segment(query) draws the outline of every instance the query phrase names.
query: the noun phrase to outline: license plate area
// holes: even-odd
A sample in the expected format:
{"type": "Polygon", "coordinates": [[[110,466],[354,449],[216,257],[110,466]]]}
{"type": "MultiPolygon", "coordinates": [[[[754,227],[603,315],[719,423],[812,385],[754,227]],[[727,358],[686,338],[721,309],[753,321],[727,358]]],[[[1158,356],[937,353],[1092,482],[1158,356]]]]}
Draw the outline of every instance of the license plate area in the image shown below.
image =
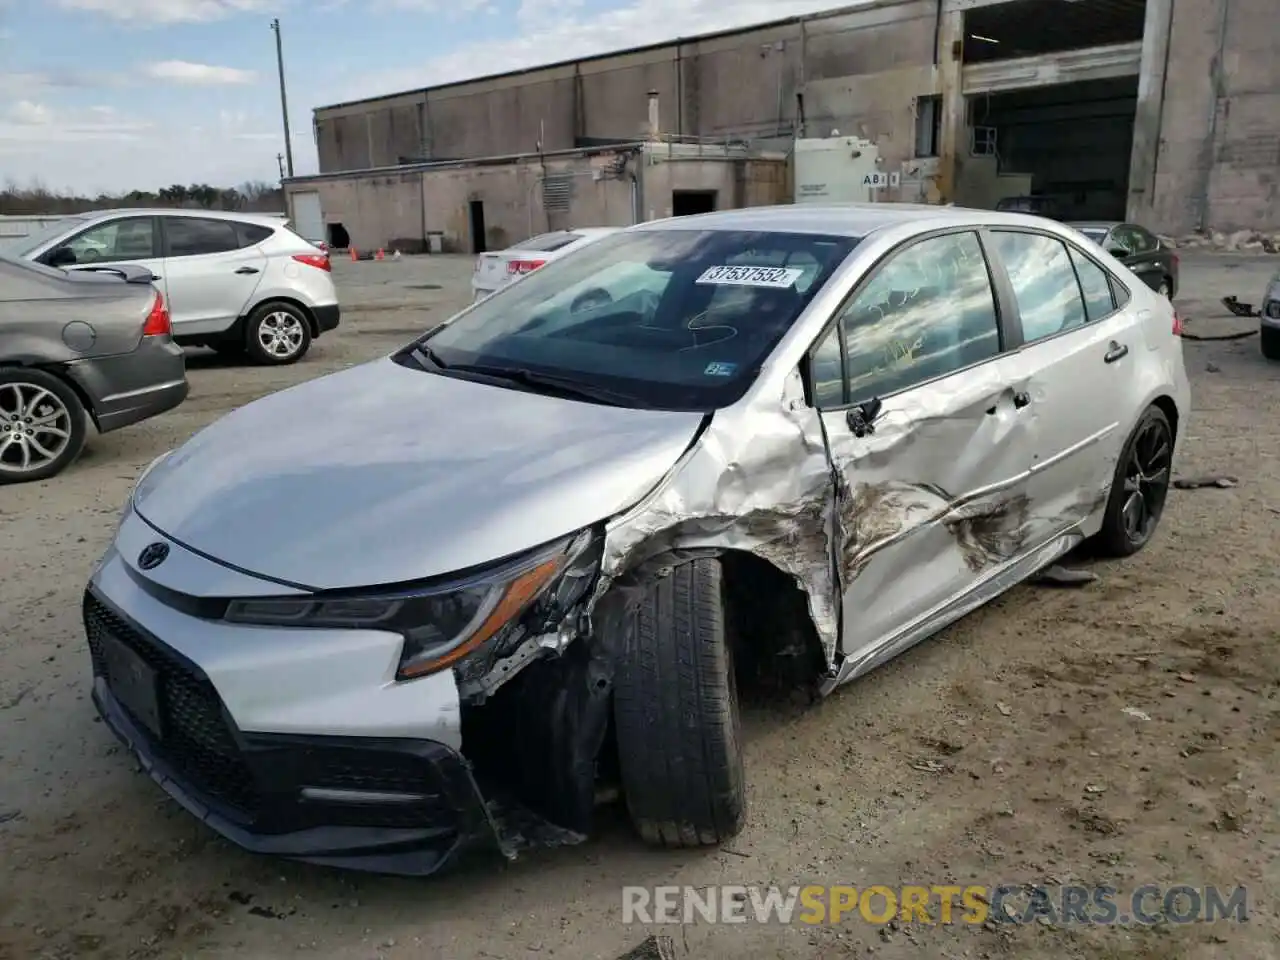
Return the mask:
{"type": "Polygon", "coordinates": [[[139,722],[158,738],[162,736],[162,726],[160,716],[157,674],[136,652],[105,633],[99,637],[106,668],[108,686],[121,705],[139,722]]]}

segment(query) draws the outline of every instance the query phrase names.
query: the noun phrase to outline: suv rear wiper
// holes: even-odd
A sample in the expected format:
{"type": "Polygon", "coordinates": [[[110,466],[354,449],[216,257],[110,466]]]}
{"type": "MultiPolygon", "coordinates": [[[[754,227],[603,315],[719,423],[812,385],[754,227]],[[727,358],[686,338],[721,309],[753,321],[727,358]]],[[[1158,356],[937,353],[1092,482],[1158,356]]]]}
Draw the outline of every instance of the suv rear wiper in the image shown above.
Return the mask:
{"type": "Polygon", "coordinates": [[[543,373],[521,368],[511,368],[499,366],[454,364],[446,368],[452,372],[475,375],[572,399],[579,399],[614,406],[632,407],[647,406],[635,396],[552,374],[543,373]]]}

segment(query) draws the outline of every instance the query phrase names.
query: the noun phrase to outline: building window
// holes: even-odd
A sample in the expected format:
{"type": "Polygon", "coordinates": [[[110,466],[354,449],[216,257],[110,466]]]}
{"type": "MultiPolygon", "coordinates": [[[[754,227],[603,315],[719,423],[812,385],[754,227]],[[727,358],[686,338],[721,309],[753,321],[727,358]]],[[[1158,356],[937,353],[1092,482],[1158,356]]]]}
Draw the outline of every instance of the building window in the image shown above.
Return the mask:
{"type": "Polygon", "coordinates": [[[974,126],[971,131],[971,156],[998,156],[997,141],[997,128],[988,126],[974,126]]]}
{"type": "Polygon", "coordinates": [[[937,96],[917,97],[916,104],[915,129],[915,158],[930,158],[939,156],[939,148],[941,121],[941,98],[937,96]]]}

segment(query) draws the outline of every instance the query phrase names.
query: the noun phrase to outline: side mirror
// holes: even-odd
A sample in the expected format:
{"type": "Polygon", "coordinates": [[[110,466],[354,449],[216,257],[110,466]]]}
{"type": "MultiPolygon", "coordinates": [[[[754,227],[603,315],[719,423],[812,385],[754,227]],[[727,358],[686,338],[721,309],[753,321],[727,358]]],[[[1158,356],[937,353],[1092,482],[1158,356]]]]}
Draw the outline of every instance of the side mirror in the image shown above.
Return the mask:
{"type": "Polygon", "coordinates": [[[47,261],[50,266],[59,267],[73,265],[78,262],[75,252],[68,247],[60,247],[51,252],[47,261]]]}

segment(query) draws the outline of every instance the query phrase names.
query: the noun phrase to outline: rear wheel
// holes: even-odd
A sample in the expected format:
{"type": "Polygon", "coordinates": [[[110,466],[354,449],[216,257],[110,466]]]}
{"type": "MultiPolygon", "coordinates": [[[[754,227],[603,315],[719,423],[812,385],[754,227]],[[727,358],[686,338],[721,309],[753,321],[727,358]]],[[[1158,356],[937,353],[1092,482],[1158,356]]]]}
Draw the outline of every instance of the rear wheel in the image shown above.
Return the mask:
{"type": "Polygon", "coordinates": [[[311,342],[309,323],[302,311],[290,304],[277,302],[261,305],[253,311],[247,322],[245,343],[249,356],[259,364],[280,365],[295,363],[305,355],[311,342]]]}
{"type": "Polygon", "coordinates": [[[1266,326],[1260,326],[1260,340],[1261,352],[1266,359],[1280,362],[1280,329],[1266,326]]]}
{"type": "Polygon", "coordinates": [[[1126,557],[1138,552],[1151,540],[1162,515],[1170,483],[1174,435],[1168,418],[1158,407],[1152,406],[1145,411],[1126,444],[1117,463],[1102,527],[1096,541],[1102,552],[1113,557],[1126,557]]]}
{"type": "Polygon", "coordinates": [[[726,637],[720,565],[715,559],[699,559],[679,566],[647,588],[632,621],[615,679],[614,713],[624,794],[633,824],[646,842],[671,848],[717,844],[739,833],[745,821],[746,807],[736,687],[729,643],[726,637]]]}
{"type": "Polygon", "coordinates": [[[56,376],[41,370],[24,368],[0,368],[0,484],[25,482],[49,478],[59,473],[75,460],[83,448],[87,433],[85,411],[79,399],[70,386],[56,376]]]}

